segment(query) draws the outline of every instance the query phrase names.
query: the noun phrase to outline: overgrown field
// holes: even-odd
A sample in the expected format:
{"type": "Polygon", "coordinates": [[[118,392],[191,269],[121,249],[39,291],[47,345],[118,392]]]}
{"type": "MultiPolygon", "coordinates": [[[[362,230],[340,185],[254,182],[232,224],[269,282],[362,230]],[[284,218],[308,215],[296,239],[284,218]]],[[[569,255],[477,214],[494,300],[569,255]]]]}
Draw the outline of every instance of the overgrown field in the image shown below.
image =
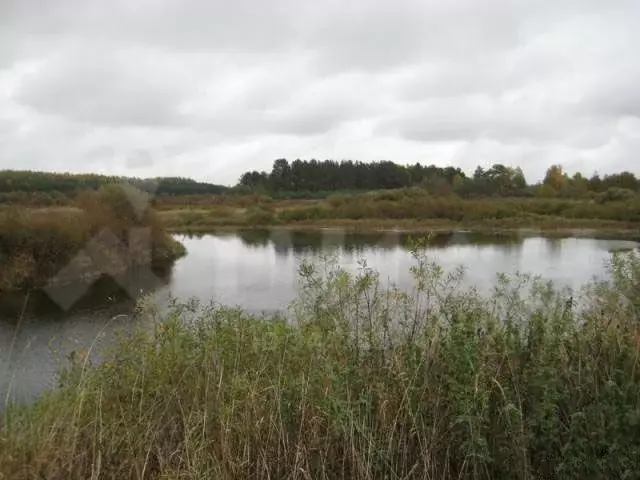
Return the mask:
{"type": "Polygon", "coordinates": [[[365,267],[356,276],[334,267],[303,264],[300,269],[300,294],[285,318],[257,318],[235,309],[178,305],[168,317],[158,318],[153,330],[126,336],[100,366],[89,365],[86,354],[77,355],[56,389],[32,405],[7,409],[0,432],[0,479],[164,478],[169,479],[335,479],[531,479],[638,478],[640,459],[640,259],[637,254],[614,255],[610,281],[594,283],[578,295],[556,290],[541,280],[520,276],[501,279],[490,299],[460,288],[462,272],[445,273],[415,248],[414,288],[406,293],[383,287],[376,274],[365,267]]]}
{"type": "Polygon", "coordinates": [[[432,196],[419,188],[352,194],[333,195],[323,200],[276,200],[264,195],[237,197],[232,196],[170,197],[156,199],[156,206],[160,211],[160,215],[170,229],[202,231],[228,226],[277,225],[312,226],[335,225],[402,227],[420,229],[421,225],[433,228],[440,225],[444,228],[466,227],[473,228],[541,228],[545,229],[568,228],[637,229],[640,225],[640,201],[636,198],[623,200],[601,201],[582,199],[508,198],[487,198],[465,199],[455,196],[432,196]]]}
{"type": "Polygon", "coordinates": [[[76,200],[77,209],[72,206],[42,209],[30,209],[23,207],[4,207],[0,213],[0,291],[32,289],[41,287],[94,239],[102,232],[106,232],[118,244],[129,245],[133,233],[144,232],[144,247],[154,267],[160,267],[170,262],[182,253],[181,248],[166,232],[153,209],[147,207],[141,193],[133,190],[125,191],[121,186],[111,185],[96,191],[87,191],[76,200]]]}

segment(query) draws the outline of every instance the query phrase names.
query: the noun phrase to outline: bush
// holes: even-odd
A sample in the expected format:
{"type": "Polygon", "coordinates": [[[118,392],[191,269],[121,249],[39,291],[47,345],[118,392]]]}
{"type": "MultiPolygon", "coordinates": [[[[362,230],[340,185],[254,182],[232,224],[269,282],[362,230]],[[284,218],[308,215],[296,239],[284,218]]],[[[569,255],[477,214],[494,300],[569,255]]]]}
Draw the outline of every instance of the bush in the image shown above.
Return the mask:
{"type": "Polygon", "coordinates": [[[460,288],[463,272],[445,273],[415,249],[414,288],[406,293],[383,287],[376,273],[365,267],[357,274],[305,263],[300,268],[301,290],[287,317],[258,318],[239,310],[178,305],[151,329],[127,337],[97,366],[91,366],[85,354],[75,355],[61,377],[60,387],[26,408],[8,409],[0,434],[0,473],[10,479],[38,478],[41,471],[50,479],[127,478],[454,478],[495,479],[574,478],[633,478],[640,467],[640,395],[638,299],[639,258],[615,256],[612,281],[592,284],[581,297],[581,307],[572,306],[568,292],[557,291],[541,280],[525,276],[501,277],[490,299],[460,288]]]}
{"type": "Polygon", "coordinates": [[[325,219],[327,218],[331,218],[331,211],[326,205],[313,205],[306,207],[300,207],[282,210],[278,213],[277,217],[279,221],[288,222],[308,221],[325,219]]]}
{"type": "Polygon", "coordinates": [[[335,194],[337,195],[332,195],[327,198],[328,204],[333,208],[337,208],[342,206],[350,201],[352,201],[354,197],[353,195],[335,194]]]}
{"type": "Polygon", "coordinates": [[[596,202],[601,203],[632,200],[632,199],[637,198],[636,192],[628,189],[615,187],[610,187],[604,192],[598,194],[596,198],[596,202]]]}
{"type": "MultiPolygon", "coordinates": [[[[138,192],[126,190],[116,185],[111,185],[94,192],[88,192],[78,198],[78,205],[83,209],[49,209],[32,211],[24,208],[11,209],[0,216],[0,257],[9,268],[0,269],[0,290],[10,290],[41,288],[98,235],[107,232],[132,250],[131,263],[144,262],[148,254],[153,267],[163,268],[169,262],[173,261],[181,251],[174,240],[166,234],[154,211],[148,208],[145,197],[138,192]],[[145,236],[138,238],[136,246],[135,232],[140,232],[142,227],[145,236]],[[141,246],[145,251],[134,249],[141,246]]],[[[106,258],[115,252],[104,251],[106,258]]]]}
{"type": "Polygon", "coordinates": [[[276,223],[276,218],[274,213],[263,208],[257,207],[253,207],[248,210],[246,217],[247,223],[251,225],[268,225],[276,223]]]}

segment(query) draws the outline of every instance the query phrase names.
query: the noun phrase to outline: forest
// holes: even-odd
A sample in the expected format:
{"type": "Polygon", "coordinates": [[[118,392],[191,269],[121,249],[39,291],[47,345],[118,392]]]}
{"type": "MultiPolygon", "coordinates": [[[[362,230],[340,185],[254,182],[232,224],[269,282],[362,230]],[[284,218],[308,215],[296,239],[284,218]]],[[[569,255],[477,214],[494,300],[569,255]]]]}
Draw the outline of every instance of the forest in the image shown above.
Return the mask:
{"type": "Polygon", "coordinates": [[[589,176],[579,173],[569,175],[560,164],[549,167],[543,180],[537,183],[528,182],[521,168],[497,163],[487,168],[478,166],[470,176],[458,167],[416,164],[404,165],[388,161],[373,162],[298,160],[291,162],[285,159],[277,159],[273,164],[271,171],[250,171],[243,173],[234,187],[198,181],[189,178],[161,177],[147,179],[89,174],[56,173],[8,170],[0,171],[0,204],[66,205],[82,191],[98,189],[102,186],[117,183],[129,183],[157,197],[170,197],[259,194],[279,198],[324,198],[337,193],[348,193],[416,187],[432,196],[458,196],[462,198],[489,197],[593,198],[602,202],[634,199],[640,190],[640,179],[633,173],[628,171],[601,176],[596,173],[589,176]]]}
{"type": "Polygon", "coordinates": [[[434,195],[458,195],[462,197],[487,196],[514,197],[550,197],[581,198],[591,195],[606,194],[619,201],[634,196],[640,189],[640,181],[632,172],[624,172],[602,176],[594,173],[590,178],[578,172],[571,176],[566,173],[561,165],[553,165],[548,169],[542,183],[529,184],[521,168],[516,168],[497,163],[488,168],[478,166],[470,177],[458,167],[415,164],[406,166],[386,161],[369,163],[346,161],[338,162],[329,160],[320,162],[315,160],[306,161],[296,160],[290,163],[285,159],[279,159],[274,162],[271,172],[246,172],[240,179],[239,186],[252,191],[280,196],[287,193],[297,193],[299,197],[314,196],[314,192],[362,191],[419,187],[434,195]]]}
{"type": "Polygon", "coordinates": [[[200,182],[187,178],[165,177],[149,178],[143,179],[139,178],[110,176],[95,174],[83,174],[57,173],[29,171],[5,170],[0,172],[0,203],[11,203],[45,205],[59,205],[67,203],[69,199],[87,190],[97,190],[104,186],[119,183],[127,183],[135,186],[145,192],[161,196],[168,195],[221,194],[227,192],[228,188],[224,186],[200,182]]]}

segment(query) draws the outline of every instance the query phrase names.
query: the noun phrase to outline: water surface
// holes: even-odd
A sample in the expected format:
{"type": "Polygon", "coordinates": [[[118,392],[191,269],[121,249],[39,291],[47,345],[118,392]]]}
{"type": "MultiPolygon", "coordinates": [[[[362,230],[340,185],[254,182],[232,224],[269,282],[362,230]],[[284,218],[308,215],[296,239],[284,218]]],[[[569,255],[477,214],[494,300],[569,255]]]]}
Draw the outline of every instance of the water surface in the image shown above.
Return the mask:
{"type": "MultiPolygon", "coordinates": [[[[172,273],[172,282],[160,291],[159,295],[173,294],[181,298],[195,297],[244,307],[253,311],[275,311],[295,298],[298,266],[303,259],[321,261],[323,256],[337,259],[341,265],[353,271],[357,269],[361,260],[366,259],[368,265],[380,272],[381,278],[397,284],[401,288],[410,288],[411,280],[409,269],[415,262],[407,246],[412,240],[412,235],[404,233],[350,234],[338,231],[327,230],[320,234],[316,232],[269,232],[250,231],[238,234],[220,235],[205,235],[201,237],[179,237],[189,251],[188,255],[177,263],[172,273]]],[[[550,238],[520,235],[491,235],[471,233],[454,233],[434,237],[428,250],[429,256],[449,271],[460,265],[465,267],[465,282],[488,292],[499,273],[523,272],[541,276],[563,286],[578,288],[595,277],[603,277],[612,251],[635,248],[635,242],[590,239],[586,238],[550,238]]]]}
{"type": "MultiPolygon", "coordinates": [[[[410,288],[409,267],[415,262],[407,248],[412,236],[405,233],[351,234],[334,230],[318,232],[271,232],[254,230],[225,234],[177,237],[187,248],[187,255],[176,263],[173,269],[153,294],[160,306],[171,297],[182,299],[195,297],[206,303],[211,302],[241,306],[253,312],[274,312],[283,308],[295,297],[298,267],[303,259],[319,261],[325,256],[333,258],[341,265],[353,271],[359,267],[359,261],[366,259],[368,265],[379,271],[382,279],[404,288],[410,288]]],[[[71,311],[56,310],[54,302],[44,302],[33,297],[25,315],[18,324],[14,315],[0,319],[0,407],[7,397],[18,401],[28,400],[54,382],[56,369],[71,351],[91,349],[95,359],[103,347],[114,341],[116,331],[138,326],[141,319],[131,314],[135,301],[94,291],[71,311]]],[[[467,233],[455,233],[433,237],[428,254],[447,270],[463,264],[466,270],[465,283],[488,293],[498,273],[524,272],[542,276],[558,284],[576,289],[595,278],[604,278],[611,251],[636,248],[636,242],[572,238],[550,238],[526,235],[486,235],[467,233]]],[[[0,298],[7,306],[10,300],[0,298]]]]}

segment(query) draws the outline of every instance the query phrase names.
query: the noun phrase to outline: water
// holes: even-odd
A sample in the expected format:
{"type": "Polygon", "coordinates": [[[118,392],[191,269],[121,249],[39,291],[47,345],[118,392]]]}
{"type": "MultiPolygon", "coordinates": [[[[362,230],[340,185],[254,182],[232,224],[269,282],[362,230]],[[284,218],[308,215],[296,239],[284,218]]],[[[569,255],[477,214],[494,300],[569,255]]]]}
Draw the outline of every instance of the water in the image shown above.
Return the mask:
{"type": "MultiPolygon", "coordinates": [[[[171,297],[182,299],[195,297],[206,303],[212,301],[224,304],[241,306],[253,312],[274,312],[282,308],[295,297],[298,267],[302,259],[320,259],[323,255],[334,256],[341,265],[355,272],[361,259],[366,259],[369,266],[379,271],[383,280],[395,283],[402,288],[410,286],[409,267],[414,263],[406,245],[411,235],[401,233],[355,234],[327,230],[320,232],[275,232],[251,231],[195,237],[178,236],[188,250],[187,256],[179,260],[154,294],[155,299],[161,306],[171,297]]],[[[18,402],[28,400],[55,382],[55,373],[70,351],[89,349],[94,360],[104,347],[114,341],[118,330],[140,325],[143,320],[133,315],[133,301],[109,300],[113,297],[98,290],[71,311],[56,310],[52,304],[32,298],[28,312],[17,325],[15,315],[0,320],[0,408],[7,397],[18,402]]],[[[525,272],[543,276],[562,286],[577,288],[595,278],[606,276],[606,265],[612,251],[636,248],[636,242],[572,238],[551,238],[521,235],[492,236],[467,233],[455,233],[435,237],[428,253],[447,270],[465,265],[467,283],[488,292],[498,273],[525,272]]],[[[3,307],[10,301],[0,298],[3,307]]]]}

